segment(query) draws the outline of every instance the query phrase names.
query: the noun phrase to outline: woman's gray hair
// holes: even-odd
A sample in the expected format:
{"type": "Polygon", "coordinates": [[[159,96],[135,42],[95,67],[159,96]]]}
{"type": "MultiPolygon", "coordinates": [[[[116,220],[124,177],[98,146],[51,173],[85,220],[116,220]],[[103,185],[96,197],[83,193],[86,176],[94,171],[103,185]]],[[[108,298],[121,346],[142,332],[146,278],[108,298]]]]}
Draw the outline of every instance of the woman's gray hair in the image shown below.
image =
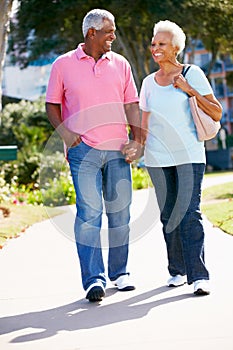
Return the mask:
{"type": "Polygon", "coordinates": [[[168,32],[172,34],[172,43],[173,47],[177,46],[178,48],[178,54],[180,54],[183,50],[185,48],[185,44],[186,36],[182,29],[175,23],[168,20],[163,20],[165,21],[160,21],[154,25],[153,35],[155,36],[158,32],[168,32]]]}
{"type": "Polygon", "coordinates": [[[104,19],[107,19],[113,22],[115,22],[115,18],[114,17],[109,11],[100,9],[93,9],[87,13],[83,20],[82,27],[83,34],[84,38],[86,37],[87,33],[90,28],[95,28],[93,29],[99,30],[103,28],[104,23],[104,19]]]}

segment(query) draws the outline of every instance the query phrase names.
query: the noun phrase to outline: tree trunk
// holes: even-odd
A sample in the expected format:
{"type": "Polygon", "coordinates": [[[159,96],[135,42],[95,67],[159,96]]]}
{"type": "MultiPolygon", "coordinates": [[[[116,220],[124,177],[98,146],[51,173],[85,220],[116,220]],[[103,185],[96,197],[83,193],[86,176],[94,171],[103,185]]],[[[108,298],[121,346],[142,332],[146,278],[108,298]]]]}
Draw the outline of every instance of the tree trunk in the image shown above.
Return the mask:
{"type": "Polygon", "coordinates": [[[5,56],[7,39],[9,28],[9,24],[10,16],[12,8],[13,0],[0,0],[0,112],[2,109],[2,82],[3,68],[5,56]]]}
{"type": "Polygon", "coordinates": [[[125,35],[121,33],[122,29],[121,28],[121,32],[120,29],[117,32],[117,37],[118,43],[123,52],[123,53],[130,63],[137,87],[139,87],[140,83],[140,80],[138,76],[136,63],[134,57],[133,53],[131,51],[130,46],[126,43],[125,42],[123,38],[126,37],[125,35]]]}
{"type": "Polygon", "coordinates": [[[208,80],[209,78],[209,77],[213,68],[214,68],[214,66],[217,60],[218,50],[218,45],[213,45],[211,51],[210,51],[212,55],[211,54],[211,59],[209,63],[207,74],[206,73],[208,80]]]}

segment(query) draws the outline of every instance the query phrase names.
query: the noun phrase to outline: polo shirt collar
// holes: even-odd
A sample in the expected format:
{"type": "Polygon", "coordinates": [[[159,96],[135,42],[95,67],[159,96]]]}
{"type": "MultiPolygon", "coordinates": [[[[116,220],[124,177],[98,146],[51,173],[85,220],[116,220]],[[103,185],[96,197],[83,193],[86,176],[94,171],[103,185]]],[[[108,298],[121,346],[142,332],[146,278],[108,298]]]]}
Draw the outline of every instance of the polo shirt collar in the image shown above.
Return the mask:
{"type": "MultiPolygon", "coordinates": [[[[84,58],[88,58],[89,56],[85,53],[83,49],[84,43],[80,43],[77,48],[76,50],[76,54],[79,60],[80,60],[84,58]]],[[[111,56],[110,53],[112,52],[106,52],[106,53],[102,55],[102,59],[108,58],[107,59],[111,60],[111,56]]]]}

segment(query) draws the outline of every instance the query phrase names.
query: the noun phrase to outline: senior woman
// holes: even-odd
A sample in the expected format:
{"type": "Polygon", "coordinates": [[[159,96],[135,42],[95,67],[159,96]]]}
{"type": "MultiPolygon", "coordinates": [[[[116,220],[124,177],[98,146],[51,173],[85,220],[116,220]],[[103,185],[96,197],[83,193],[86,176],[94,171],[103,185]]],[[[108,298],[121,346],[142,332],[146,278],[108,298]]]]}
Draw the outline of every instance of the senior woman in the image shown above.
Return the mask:
{"type": "Polygon", "coordinates": [[[201,186],[205,168],[205,153],[204,142],[198,141],[197,134],[188,103],[188,97],[195,96],[199,107],[217,121],[221,119],[222,113],[222,107],[215,97],[209,83],[202,70],[197,65],[192,65],[185,76],[181,75],[185,67],[176,58],[184,49],[186,36],[181,28],[171,21],[166,20],[155,23],[151,47],[151,53],[154,60],[158,65],[159,69],[146,77],[143,81],[140,94],[140,107],[142,111],[142,140],[145,145],[145,163],[154,186],[160,211],[160,217],[163,227],[163,232],[167,249],[169,278],[168,286],[179,286],[185,283],[194,284],[194,295],[206,295],[210,293],[209,280],[209,273],[205,265],[204,252],[204,232],[200,208],[201,186]]]}

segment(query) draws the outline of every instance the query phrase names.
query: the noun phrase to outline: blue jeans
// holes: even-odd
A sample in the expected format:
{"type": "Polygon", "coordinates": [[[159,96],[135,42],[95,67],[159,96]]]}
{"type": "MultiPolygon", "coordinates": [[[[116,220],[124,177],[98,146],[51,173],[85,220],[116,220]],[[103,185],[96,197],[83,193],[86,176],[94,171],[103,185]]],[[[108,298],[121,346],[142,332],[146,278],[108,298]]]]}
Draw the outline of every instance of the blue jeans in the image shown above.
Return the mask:
{"type": "Polygon", "coordinates": [[[209,274],[205,266],[204,253],[204,231],[200,209],[201,187],[203,177],[205,169],[205,164],[197,164],[193,163],[161,168],[157,167],[147,167],[148,171],[154,186],[161,214],[160,218],[163,225],[163,232],[167,248],[168,260],[168,269],[171,276],[187,274],[187,281],[190,284],[199,279],[209,279],[209,274]]]}
{"type": "Polygon", "coordinates": [[[68,150],[68,158],[76,194],[76,201],[77,213],[75,221],[75,234],[77,249],[80,261],[83,286],[85,290],[92,284],[101,282],[105,288],[106,280],[102,251],[100,232],[102,224],[103,202],[104,202],[108,223],[107,237],[108,241],[108,276],[112,281],[116,279],[120,276],[127,273],[126,268],[128,257],[130,206],[132,198],[131,172],[130,165],[126,163],[124,158],[120,151],[104,151],[95,149],[82,142],[79,145],[68,150]]]}

